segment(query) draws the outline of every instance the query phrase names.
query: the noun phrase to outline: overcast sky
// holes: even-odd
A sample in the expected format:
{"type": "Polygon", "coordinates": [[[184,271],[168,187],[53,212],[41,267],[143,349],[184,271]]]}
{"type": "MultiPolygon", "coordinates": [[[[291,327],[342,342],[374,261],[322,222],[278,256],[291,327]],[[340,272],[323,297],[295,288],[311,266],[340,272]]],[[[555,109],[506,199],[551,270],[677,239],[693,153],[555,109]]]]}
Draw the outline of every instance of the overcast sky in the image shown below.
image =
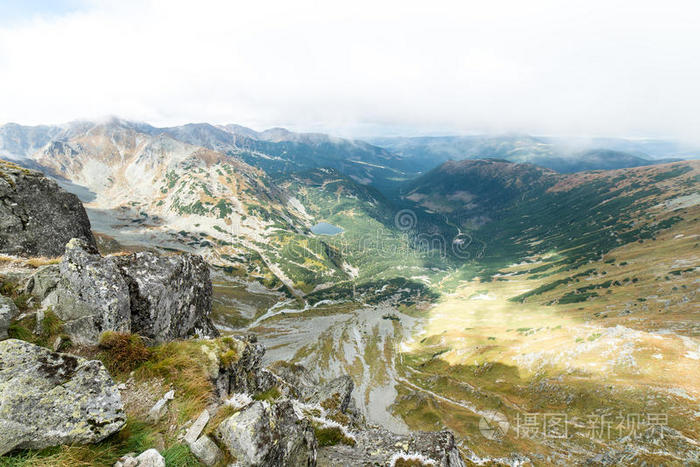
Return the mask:
{"type": "Polygon", "coordinates": [[[352,0],[347,2],[294,0],[270,1],[72,1],[0,1],[0,122],[50,123],[112,115],[163,125],[191,122],[238,123],[258,129],[277,126],[355,136],[385,133],[420,134],[517,131],[551,135],[664,136],[700,142],[700,1],[649,0],[411,1],[352,0]]]}

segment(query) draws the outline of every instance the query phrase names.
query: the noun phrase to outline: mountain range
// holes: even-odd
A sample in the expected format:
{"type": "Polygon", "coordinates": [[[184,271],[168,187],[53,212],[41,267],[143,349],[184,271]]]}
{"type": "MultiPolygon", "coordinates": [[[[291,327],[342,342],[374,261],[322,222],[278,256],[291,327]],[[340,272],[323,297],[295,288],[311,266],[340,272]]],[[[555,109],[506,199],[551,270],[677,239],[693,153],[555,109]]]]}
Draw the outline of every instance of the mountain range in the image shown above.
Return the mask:
{"type": "Polygon", "coordinates": [[[564,173],[569,173],[590,170],[605,170],[648,165],[686,159],[697,158],[700,150],[671,142],[659,140],[643,140],[639,141],[613,138],[584,140],[518,135],[482,136],[406,137],[390,137],[374,138],[369,141],[413,161],[416,166],[425,169],[432,168],[436,162],[444,162],[450,160],[496,158],[517,162],[530,163],[564,173]]]}

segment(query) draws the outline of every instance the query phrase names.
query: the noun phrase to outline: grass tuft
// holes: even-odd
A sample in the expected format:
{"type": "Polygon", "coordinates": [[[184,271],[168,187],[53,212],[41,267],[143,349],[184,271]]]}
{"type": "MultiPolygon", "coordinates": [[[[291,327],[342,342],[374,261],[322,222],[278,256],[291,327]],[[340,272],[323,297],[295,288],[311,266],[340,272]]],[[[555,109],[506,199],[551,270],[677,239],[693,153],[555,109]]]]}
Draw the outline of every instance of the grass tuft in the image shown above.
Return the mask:
{"type": "Polygon", "coordinates": [[[135,334],[107,331],[100,336],[99,347],[102,351],[100,352],[99,357],[112,374],[128,373],[132,371],[151,357],[151,352],[145,344],[140,336],[135,334]]]}
{"type": "Polygon", "coordinates": [[[282,396],[278,388],[275,386],[265,391],[257,393],[253,395],[253,399],[259,401],[267,401],[271,402],[282,396]]]}
{"type": "Polygon", "coordinates": [[[349,446],[355,446],[355,440],[345,435],[345,434],[341,428],[334,426],[317,427],[313,427],[317,438],[319,447],[327,446],[331,446],[339,444],[345,444],[349,446]]]}
{"type": "Polygon", "coordinates": [[[192,340],[169,342],[150,349],[152,354],[149,359],[136,369],[135,377],[140,380],[146,380],[156,378],[161,378],[176,390],[176,398],[173,402],[175,409],[182,421],[190,419],[199,414],[206,406],[213,396],[214,388],[207,371],[209,363],[208,358],[202,351],[200,342],[192,340]]]}

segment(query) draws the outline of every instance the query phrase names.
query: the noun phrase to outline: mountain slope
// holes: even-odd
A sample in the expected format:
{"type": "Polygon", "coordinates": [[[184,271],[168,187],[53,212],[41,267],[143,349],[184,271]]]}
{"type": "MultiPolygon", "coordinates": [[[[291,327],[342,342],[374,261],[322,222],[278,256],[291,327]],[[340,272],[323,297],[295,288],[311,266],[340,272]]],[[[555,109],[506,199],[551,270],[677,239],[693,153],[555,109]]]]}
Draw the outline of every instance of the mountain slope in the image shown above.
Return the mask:
{"type": "Polygon", "coordinates": [[[406,178],[412,171],[412,164],[385,150],[361,141],[343,139],[315,133],[294,133],[282,128],[275,128],[260,132],[236,125],[215,126],[207,124],[189,124],[182,126],[161,129],[167,134],[178,140],[233,155],[254,166],[261,168],[271,175],[276,176],[322,167],[329,167],[339,170],[360,183],[381,186],[388,184],[394,179],[406,178]]]}
{"type": "Polygon", "coordinates": [[[529,164],[518,164],[496,159],[478,160],[448,161],[437,168],[418,178],[405,184],[402,190],[404,198],[426,209],[440,213],[452,213],[452,217],[458,217],[460,224],[466,224],[471,217],[475,222],[478,216],[484,217],[481,222],[486,221],[500,209],[527,197],[535,197],[558,181],[557,173],[529,164]]]}
{"type": "Polygon", "coordinates": [[[656,212],[655,207],[672,199],[693,196],[697,191],[700,162],[692,161],[610,171],[580,173],[564,175],[529,165],[490,160],[484,161],[465,160],[458,162],[449,162],[408,184],[404,190],[404,200],[416,209],[442,212],[450,224],[469,233],[484,249],[479,252],[481,265],[488,270],[492,266],[520,260],[530,255],[558,251],[561,261],[576,264],[598,258],[607,251],[627,243],[652,238],[660,231],[674,224],[679,219],[667,212],[656,212]]]}
{"type": "Polygon", "coordinates": [[[281,232],[294,244],[303,244],[309,234],[310,219],[298,201],[270,180],[266,173],[232,156],[182,142],[149,126],[114,120],[108,122],[70,130],[65,139],[52,141],[31,156],[30,161],[63,182],[64,186],[82,195],[95,230],[113,237],[125,244],[183,249],[201,253],[212,263],[240,270],[245,277],[255,279],[272,288],[284,287],[294,295],[303,295],[319,283],[346,276],[329,253],[322,250],[311,263],[291,268],[277,256],[282,247],[276,240],[281,232]]]}

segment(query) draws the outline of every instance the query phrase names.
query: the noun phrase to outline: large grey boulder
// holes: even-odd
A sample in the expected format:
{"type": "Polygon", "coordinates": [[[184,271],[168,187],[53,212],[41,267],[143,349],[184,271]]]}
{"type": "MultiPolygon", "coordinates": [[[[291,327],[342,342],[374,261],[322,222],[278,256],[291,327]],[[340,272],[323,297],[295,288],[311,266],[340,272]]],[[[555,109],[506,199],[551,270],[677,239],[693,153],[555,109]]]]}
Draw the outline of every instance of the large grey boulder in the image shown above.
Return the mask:
{"type": "Polygon", "coordinates": [[[89,219],[78,197],[63,190],[53,181],[36,171],[23,168],[12,163],[0,160],[0,252],[25,256],[60,256],[63,252],[65,244],[72,238],[82,238],[94,247],[95,241],[91,232],[89,219]]]}
{"type": "Polygon", "coordinates": [[[130,255],[114,257],[128,285],[131,299],[131,313],[132,331],[157,342],[162,342],[182,337],[218,335],[209,317],[212,305],[212,286],[208,264],[199,255],[187,254],[162,256],[149,252],[141,252],[130,255]]]}
{"type": "Polygon", "coordinates": [[[126,418],[118,389],[101,362],[88,360],[65,354],[57,353],[24,341],[11,339],[0,342],[0,455],[15,449],[38,449],[65,444],[82,444],[98,442],[118,431],[124,426],[126,418]]]}
{"type": "Polygon", "coordinates": [[[65,253],[59,266],[51,266],[41,269],[30,278],[27,284],[27,291],[41,298],[43,307],[50,307],[65,324],[64,331],[76,344],[96,344],[102,331],[131,332],[131,319],[129,287],[114,259],[101,257],[95,248],[86,241],[76,238],[70,240],[65,247],[65,253]]]}
{"type": "Polygon", "coordinates": [[[7,332],[12,319],[14,319],[20,312],[11,298],[0,295],[0,340],[8,338],[7,332]]]}
{"type": "Polygon", "coordinates": [[[216,429],[214,434],[220,445],[224,446],[237,461],[247,466],[279,466],[283,465],[304,466],[316,465],[317,442],[310,422],[296,414],[290,401],[286,400],[273,404],[255,402],[223,421],[216,429]]]}
{"type": "Polygon", "coordinates": [[[50,307],[65,324],[64,331],[76,343],[89,345],[97,343],[101,332],[110,331],[137,333],[155,343],[193,336],[201,337],[219,335],[210,319],[212,289],[208,266],[200,256],[185,254],[165,257],[150,253],[138,253],[124,256],[102,257],[92,245],[82,239],[72,239],[66,246],[61,264],[42,268],[29,278],[25,290],[41,299],[43,307],[50,307]]]}

